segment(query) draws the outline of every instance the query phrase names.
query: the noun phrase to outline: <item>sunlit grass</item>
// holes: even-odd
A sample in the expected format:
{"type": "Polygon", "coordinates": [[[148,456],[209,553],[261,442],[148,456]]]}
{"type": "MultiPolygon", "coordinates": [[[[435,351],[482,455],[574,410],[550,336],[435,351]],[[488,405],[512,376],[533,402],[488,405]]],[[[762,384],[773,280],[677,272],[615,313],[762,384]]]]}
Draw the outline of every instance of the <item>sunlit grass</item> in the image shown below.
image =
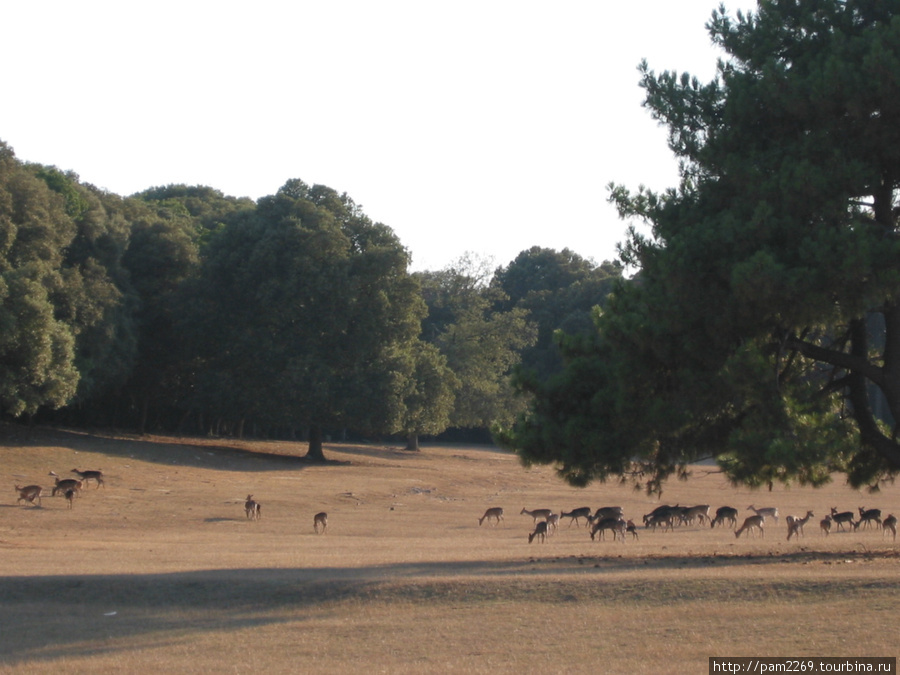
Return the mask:
{"type": "Polygon", "coordinates": [[[108,487],[86,490],[70,512],[61,498],[45,500],[42,508],[16,506],[13,490],[0,510],[0,672],[314,672],[705,673],[708,656],[895,656],[899,592],[897,546],[875,530],[821,536],[817,521],[831,505],[848,510],[864,505],[900,512],[894,487],[873,498],[836,484],[819,491],[796,489],[757,493],[728,488],[718,475],[699,472],[693,481],[671,485],[667,503],[745,506],[778,505],[783,520],[762,538],[736,540],[729,530],[692,527],[666,533],[641,530],[638,542],[591,542],[586,529],[564,524],[545,544],[527,544],[532,519],[518,514],[522,507],[563,509],[619,503],[637,521],[657,503],[619,486],[594,486],[580,491],[557,482],[550,469],[523,470],[509,454],[474,448],[428,448],[418,454],[371,446],[329,446],[330,466],[310,466],[286,456],[303,450],[286,444],[177,444],[168,439],[118,439],[51,433],[29,444],[8,442],[2,447],[11,482],[40,482],[49,470],[103,467],[108,487]],[[787,543],[783,517],[815,510],[804,539],[787,543]],[[247,522],[242,499],[250,492],[263,504],[262,521],[247,522]],[[499,527],[477,524],[487,506],[503,506],[507,512],[499,527]],[[311,516],[322,509],[329,512],[328,535],[314,535],[311,516]]]}

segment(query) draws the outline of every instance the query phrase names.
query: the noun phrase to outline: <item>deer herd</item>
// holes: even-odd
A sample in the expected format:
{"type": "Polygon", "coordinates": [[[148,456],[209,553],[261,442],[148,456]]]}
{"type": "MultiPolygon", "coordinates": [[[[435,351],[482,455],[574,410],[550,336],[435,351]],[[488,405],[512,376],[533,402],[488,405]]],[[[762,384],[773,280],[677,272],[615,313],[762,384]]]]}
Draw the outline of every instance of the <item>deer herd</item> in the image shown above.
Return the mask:
{"type": "MultiPolygon", "coordinates": [[[[696,524],[734,528],[734,536],[739,539],[743,533],[764,537],[767,521],[777,526],[779,519],[778,509],[773,507],[757,508],[752,504],[746,508],[754,514],[746,517],[741,526],[737,527],[739,511],[735,507],[721,506],[711,517],[709,505],[686,506],[676,505],[662,505],[642,517],[644,530],[671,531],[678,527],[696,524]]],[[[554,513],[552,509],[522,509],[520,514],[532,517],[534,529],[528,535],[528,543],[538,539],[543,543],[548,537],[557,532],[561,519],[568,519],[568,527],[575,525],[589,529],[591,540],[604,539],[608,531],[614,540],[625,541],[629,534],[633,540],[639,538],[638,527],[632,519],[626,519],[621,506],[605,506],[592,511],[591,507],[580,507],[567,512],[554,513]]],[[[850,511],[839,512],[835,506],[820,522],[820,530],[825,537],[834,532],[874,528],[882,530],[882,537],[889,533],[895,542],[897,532],[897,519],[892,513],[882,519],[881,509],[859,507],[858,512],[850,511]]],[[[102,471],[71,469],[79,478],[62,478],[53,471],[49,473],[55,480],[50,497],[64,496],[69,509],[73,508],[75,499],[92,480],[98,488],[105,485],[102,471]]],[[[804,516],[786,515],[787,539],[804,537],[804,527],[816,515],[809,509],[804,516]]],[[[24,502],[38,507],[42,506],[43,487],[39,485],[16,486],[17,504],[24,502]]],[[[490,507],[478,519],[479,527],[486,522],[497,527],[503,519],[504,511],[502,507],[490,507]]],[[[248,520],[258,521],[261,517],[261,505],[250,493],[245,500],[245,515],[248,520]]],[[[312,518],[315,534],[326,533],[328,514],[320,511],[312,518]]]]}
{"type": "MultiPolygon", "coordinates": [[[[643,527],[647,530],[671,531],[678,527],[694,524],[735,528],[733,533],[737,539],[743,534],[765,537],[766,524],[770,522],[777,526],[779,519],[778,509],[774,507],[756,508],[753,504],[746,508],[753,513],[737,528],[739,512],[737,508],[722,505],[711,517],[709,505],[686,506],[676,505],[662,505],[643,516],[643,527]]],[[[528,535],[529,544],[536,539],[543,543],[558,530],[560,520],[568,518],[568,528],[575,524],[589,529],[591,540],[604,539],[607,532],[611,532],[614,540],[625,541],[629,534],[634,540],[639,538],[638,528],[634,521],[625,517],[622,506],[605,506],[594,511],[589,507],[580,507],[567,512],[562,510],[557,514],[551,509],[522,509],[520,515],[531,516],[534,529],[528,535]]],[[[889,533],[895,541],[897,520],[893,513],[882,519],[881,510],[859,507],[858,514],[852,511],[838,512],[836,507],[831,507],[831,513],[819,522],[823,536],[829,535],[834,525],[835,531],[880,528],[883,536],[889,533]]],[[[784,520],[787,527],[787,540],[804,537],[804,527],[816,515],[809,509],[803,516],[787,515],[784,520]]],[[[478,520],[480,527],[485,521],[496,526],[503,520],[504,509],[500,507],[488,508],[478,520]]]]}
{"type": "MultiPolygon", "coordinates": [[[[65,497],[69,509],[73,508],[75,499],[90,480],[96,482],[96,487],[105,486],[102,471],[98,470],[81,471],[73,468],[70,473],[75,473],[79,478],[68,478],[62,479],[59,475],[52,471],[47,474],[54,477],[55,483],[51,491],[51,497],[55,497],[59,494],[65,497]]],[[[13,487],[18,496],[16,503],[26,502],[36,506],[42,506],[42,498],[45,489],[39,485],[29,485],[22,488],[17,484],[13,487]]]]}

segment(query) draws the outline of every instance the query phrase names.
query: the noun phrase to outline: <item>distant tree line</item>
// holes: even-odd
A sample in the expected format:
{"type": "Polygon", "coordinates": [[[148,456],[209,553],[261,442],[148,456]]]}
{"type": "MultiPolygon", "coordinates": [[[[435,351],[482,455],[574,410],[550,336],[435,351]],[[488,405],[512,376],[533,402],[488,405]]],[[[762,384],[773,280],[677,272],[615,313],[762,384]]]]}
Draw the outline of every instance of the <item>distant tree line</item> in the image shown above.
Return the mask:
{"type": "Polygon", "coordinates": [[[622,272],[618,264],[597,265],[571,252],[531,248],[504,267],[490,270],[486,262],[468,255],[441,271],[409,273],[410,254],[388,226],[373,222],[346,193],[290,179],[274,194],[257,200],[229,197],[210,187],[169,185],[123,198],[82,182],[75,173],[20,161],[8,145],[0,141],[0,414],[7,419],[151,431],[299,438],[309,441],[309,456],[320,459],[326,435],[402,436],[413,450],[421,437],[439,434],[450,428],[485,428],[511,422],[527,403],[512,387],[510,375],[519,368],[545,376],[563,367],[554,342],[555,331],[591,330],[593,307],[600,305],[622,272]]]}

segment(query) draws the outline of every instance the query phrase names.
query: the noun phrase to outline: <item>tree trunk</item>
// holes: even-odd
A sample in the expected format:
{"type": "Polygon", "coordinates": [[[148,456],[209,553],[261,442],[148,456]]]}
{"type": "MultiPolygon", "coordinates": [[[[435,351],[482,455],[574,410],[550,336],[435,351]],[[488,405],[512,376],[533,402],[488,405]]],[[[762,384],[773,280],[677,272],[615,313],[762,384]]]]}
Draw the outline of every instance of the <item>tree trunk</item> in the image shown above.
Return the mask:
{"type": "Polygon", "coordinates": [[[311,425],[309,429],[309,437],[308,450],[305,459],[317,461],[325,461],[322,444],[323,442],[323,435],[321,427],[317,425],[311,425]]]}
{"type": "Polygon", "coordinates": [[[149,395],[144,395],[141,404],[141,409],[139,423],[139,434],[144,435],[146,432],[149,410],[149,395]]]}
{"type": "Polygon", "coordinates": [[[410,432],[407,437],[407,444],[405,449],[409,451],[419,451],[420,449],[418,439],[418,434],[414,432],[410,432]]]}

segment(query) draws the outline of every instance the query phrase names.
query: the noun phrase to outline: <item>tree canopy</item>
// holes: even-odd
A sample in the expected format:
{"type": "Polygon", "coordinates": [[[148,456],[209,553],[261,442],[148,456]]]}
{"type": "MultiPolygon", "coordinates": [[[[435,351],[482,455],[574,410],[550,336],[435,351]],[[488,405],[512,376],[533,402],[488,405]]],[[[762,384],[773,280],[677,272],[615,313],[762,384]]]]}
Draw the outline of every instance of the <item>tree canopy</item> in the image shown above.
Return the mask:
{"type": "Polygon", "coordinates": [[[610,198],[623,217],[646,222],[649,233],[634,227],[620,249],[622,261],[638,273],[619,283],[605,310],[596,312],[594,334],[560,338],[566,370],[548,379],[524,378],[520,385],[535,396],[533,406],[502,438],[529,462],[552,463],[574,485],[615,476],[658,492],[666,479],[702,457],[713,457],[735,483],[769,485],[777,481],[820,485],[842,471],[854,486],[875,486],[900,472],[900,454],[895,425],[900,416],[900,253],[897,190],[900,185],[900,2],[863,0],[761,0],[757,11],[732,17],[722,6],[706,24],[713,42],[726,51],[714,80],[704,85],[688,74],[654,73],[645,62],[640,67],[646,109],[669,130],[669,146],[680,161],[681,184],[662,193],[610,185],[610,198]]]}
{"type": "Polygon", "coordinates": [[[231,222],[210,241],[196,285],[188,291],[192,308],[185,321],[203,367],[197,386],[197,403],[224,411],[235,419],[253,418],[275,425],[303,425],[309,429],[309,456],[322,459],[323,429],[352,427],[360,431],[386,433],[401,431],[403,393],[415,363],[408,355],[413,349],[425,309],[418,286],[407,272],[408,254],[388,227],[370,221],[347,195],[292,179],[275,195],[260,200],[256,209],[231,222]]]}

